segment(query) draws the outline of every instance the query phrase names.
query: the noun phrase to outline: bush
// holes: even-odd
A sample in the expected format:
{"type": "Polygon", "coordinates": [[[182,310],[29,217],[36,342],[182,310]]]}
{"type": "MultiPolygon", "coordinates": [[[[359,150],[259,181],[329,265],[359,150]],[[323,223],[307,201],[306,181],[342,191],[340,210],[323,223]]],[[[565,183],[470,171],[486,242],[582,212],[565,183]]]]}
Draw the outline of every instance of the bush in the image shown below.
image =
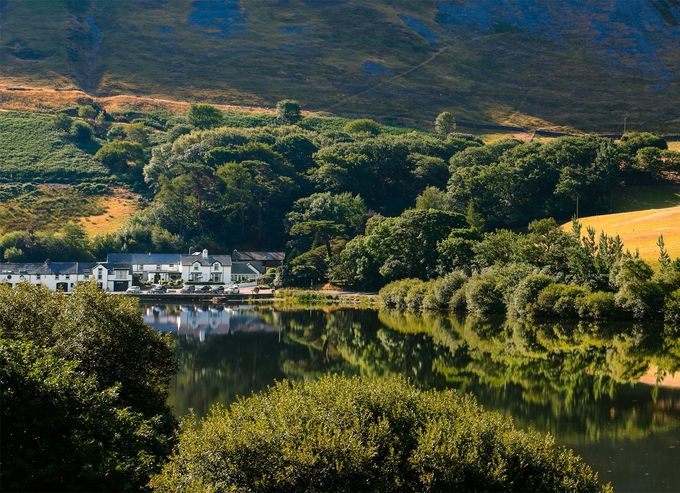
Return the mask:
{"type": "Polygon", "coordinates": [[[283,123],[289,124],[293,124],[297,122],[301,119],[301,108],[300,104],[296,101],[287,99],[279,101],[276,106],[278,119],[283,123]]]}
{"type": "Polygon", "coordinates": [[[539,294],[534,309],[534,313],[545,316],[556,316],[562,318],[578,318],[578,308],[582,298],[589,294],[587,289],[580,286],[560,284],[551,284],[543,289],[539,294]]]}
{"type": "Polygon", "coordinates": [[[151,486],[156,492],[199,491],[377,491],[528,491],[591,492],[612,490],[598,484],[597,474],[570,450],[555,445],[553,438],[517,430],[509,419],[481,409],[471,396],[462,396],[453,391],[420,391],[400,379],[372,380],[334,375],[312,382],[281,382],[264,393],[237,402],[227,409],[217,405],[196,427],[193,415],[184,421],[176,451],[161,473],[152,479],[151,486]]]}
{"type": "Polygon", "coordinates": [[[599,291],[587,294],[577,300],[577,307],[579,316],[585,319],[604,320],[614,318],[618,311],[616,305],[614,293],[599,291]]]}
{"type": "Polygon", "coordinates": [[[449,308],[451,311],[460,313],[465,312],[467,308],[466,297],[466,284],[461,287],[453,293],[449,302],[449,308]]]}
{"type": "Polygon", "coordinates": [[[414,284],[420,283],[423,281],[408,278],[389,283],[382,288],[378,293],[383,305],[389,308],[404,308],[406,305],[406,297],[409,291],[414,284]]]}
{"type": "Polygon", "coordinates": [[[485,315],[503,313],[504,309],[503,298],[503,294],[497,286],[497,280],[493,274],[486,273],[481,275],[472,277],[467,283],[465,296],[466,300],[466,305],[468,312],[478,315],[485,315]]]}
{"type": "Polygon", "coordinates": [[[519,315],[524,315],[531,312],[540,292],[549,285],[553,283],[553,280],[550,276],[539,274],[528,276],[520,282],[514,292],[511,303],[512,310],[519,315]]]}
{"type": "Polygon", "coordinates": [[[423,301],[423,308],[430,310],[442,310],[447,308],[454,293],[463,286],[467,279],[464,273],[460,272],[452,272],[438,279],[431,284],[430,288],[423,301]]]}
{"type": "Polygon", "coordinates": [[[91,141],[93,137],[93,130],[91,126],[85,122],[75,120],[72,125],[70,133],[74,140],[81,143],[86,143],[91,141]]]}
{"type": "Polygon", "coordinates": [[[417,281],[410,287],[404,301],[408,309],[416,311],[421,309],[423,304],[423,300],[425,297],[430,286],[430,282],[417,281]]]}
{"type": "Polygon", "coordinates": [[[362,119],[352,120],[348,122],[344,125],[343,130],[349,133],[364,133],[369,134],[374,136],[380,134],[381,128],[379,124],[373,120],[365,118],[367,119],[362,119]]]}

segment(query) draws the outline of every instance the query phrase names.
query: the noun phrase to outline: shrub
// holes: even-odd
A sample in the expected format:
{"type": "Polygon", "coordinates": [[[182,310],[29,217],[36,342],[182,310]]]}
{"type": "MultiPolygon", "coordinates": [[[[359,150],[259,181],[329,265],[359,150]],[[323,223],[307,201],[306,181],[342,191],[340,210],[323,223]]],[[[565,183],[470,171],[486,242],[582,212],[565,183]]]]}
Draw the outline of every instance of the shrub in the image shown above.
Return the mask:
{"type": "Polygon", "coordinates": [[[301,106],[297,101],[288,99],[279,101],[276,106],[278,119],[283,123],[289,124],[293,124],[301,119],[301,106]]]}
{"type": "Polygon", "coordinates": [[[86,143],[92,140],[93,136],[93,130],[91,126],[85,122],[76,120],[72,124],[70,133],[74,140],[81,143],[86,143]]]}
{"type": "Polygon", "coordinates": [[[555,316],[563,318],[576,318],[578,315],[578,308],[581,298],[588,294],[588,290],[580,286],[560,284],[551,284],[543,289],[539,294],[534,309],[535,313],[546,316],[555,316]]]}
{"type": "Polygon", "coordinates": [[[152,479],[151,486],[156,492],[199,491],[377,491],[528,491],[591,492],[612,490],[598,484],[597,474],[570,450],[556,446],[553,439],[536,433],[517,430],[508,418],[481,409],[471,396],[462,396],[453,391],[420,391],[400,379],[371,380],[333,375],[314,382],[280,382],[265,393],[239,401],[227,409],[218,405],[196,426],[192,416],[184,421],[176,451],[161,473],[152,479]]]}
{"type": "Polygon", "coordinates": [[[206,104],[193,104],[187,112],[187,119],[192,126],[201,129],[206,129],[218,126],[223,122],[223,113],[216,107],[206,104]]]}
{"type": "Polygon", "coordinates": [[[405,299],[410,289],[414,284],[423,282],[417,279],[411,279],[409,278],[391,282],[387,284],[378,292],[384,306],[391,308],[404,308],[406,305],[405,299]]]}
{"type": "Polygon", "coordinates": [[[464,285],[453,293],[449,302],[449,309],[454,312],[458,312],[460,313],[465,312],[467,308],[466,297],[466,285],[464,285]]]}
{"type": "Polygon", "coordinates": [[[343,130],[349,133],[364,133],[376,136],[380,133],[381,129],[379,124],[373,120],[365,118],[367,119],[362,119],[352,120],[348,122],[344,125],[343,130]]]}
{"type": "Polygon", "coordinates": [[[423,308],[430,310],[442,310],[447,308],[449,304],[454,292],[464,285],[467,279],[464,273],[460,272],[452,272],[432,282],[430,288],[423,301],[423,308]]]}
{"type": "Polygon", "coordinates": [[[481,275],[472,277],[466,284],[466,294],[465,292],[466,305],[468,312],[478,315],[484,315],[501,313],[504,311],[503,294],[497,286],[497,278],[491,273],[486,273],[481,275]]]}
{"type": "Polygon", "coordinates": [[[540,274],[526,276],[517,286],[512,297],[511,307],[514,312],[521,315],[531,312],[540,292],[554,281],[550,276],[540,274]]]}
{"type": "Polygon", "coordinates": [[[598,320],[604,320],[616,317],[617,310],[614,293],[599,291],[587,294],[577,300],[578,315],[582,318],[598,320]]]}
{"type": "Polygon", "coordinates": [[[652,318],[658,317],[663,309],[664,299],[664,294],[661,287],[656,283],[652,281],[646,281],[630,285],[617,293],[615,297],[616,304],[619,308],[628,313],[637,319],[652,318]]]}
{"type": "Polygon", "coordinates": [[[421,309],[423,304],[424,299],[430,286],[430,282],[417,281],[413,284],[412,284],[407,293],[404,301],[408,309],[416,311],[421,309]]]}

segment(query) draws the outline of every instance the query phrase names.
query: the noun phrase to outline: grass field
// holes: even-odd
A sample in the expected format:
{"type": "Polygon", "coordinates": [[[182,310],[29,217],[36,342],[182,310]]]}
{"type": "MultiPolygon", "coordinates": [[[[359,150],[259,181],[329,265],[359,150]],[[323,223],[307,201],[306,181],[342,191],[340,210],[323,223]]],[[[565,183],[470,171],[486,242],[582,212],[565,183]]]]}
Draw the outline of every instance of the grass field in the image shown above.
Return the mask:
{"type": "MultiPolygon", "coordinates": [[[[586,217],[580,219],[584,229],[589,226],[595,228],[599,232],[603,231],[609,235],[619,235],[623,241],[625,248],[632,252],[638,250],[642,258],[656,264],[659,252],[657,242],[660,235],[664,236],[666,247],[672,257],[680,257],[680,186],[648,186],[646,187],[631,187],[615,196],[614,206],[618,213],[586,217]]],[[[571,224],[565,224],[564,228],[569,228],[571,224]]]]}
{"type": "Polygon", "coordinates": [[[584,227],[591,226],[599,232],[603,231],[610,235],[619,235],[623,241],[625,248],[632,252],[638,250],[642,258],[654,263],[658,260],[659,250],[657,246],[657,242],[660,235],[664,236],[666,247],[672,258],[680,257],[680,206],[661,209],[654,209],[582,218],[581,221],[584,227]]]}
{"type": "Polygon", "coordinates": [[[114,232],[120,229],[133,214],[139,210],[139,202],[137,197],[119,190],[117,193],[112,196],[103,197],[99,198],[97,206],[105,212],[81,218],[80,222],[90,237],[94,236],[114,232]]]}

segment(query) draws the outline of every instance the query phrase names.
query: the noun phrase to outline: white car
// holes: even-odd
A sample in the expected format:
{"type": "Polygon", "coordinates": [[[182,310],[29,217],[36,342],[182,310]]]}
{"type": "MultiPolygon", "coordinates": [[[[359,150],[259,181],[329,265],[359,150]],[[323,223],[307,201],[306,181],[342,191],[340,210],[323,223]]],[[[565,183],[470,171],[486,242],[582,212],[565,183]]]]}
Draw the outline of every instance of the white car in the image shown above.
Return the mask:
{"type": "Polygon", "coordinates": [[[131,287],[127,288],[126,293],[131,294],[141,294],[142,292],[141,288],[138,286],[129,286],[131,287]]]}
{"type": "Polygon", "coordinates": [[[227,294],[239,294],[239,288],[238,284],[234,284],[225,288],[224,293],[227,294]]]}

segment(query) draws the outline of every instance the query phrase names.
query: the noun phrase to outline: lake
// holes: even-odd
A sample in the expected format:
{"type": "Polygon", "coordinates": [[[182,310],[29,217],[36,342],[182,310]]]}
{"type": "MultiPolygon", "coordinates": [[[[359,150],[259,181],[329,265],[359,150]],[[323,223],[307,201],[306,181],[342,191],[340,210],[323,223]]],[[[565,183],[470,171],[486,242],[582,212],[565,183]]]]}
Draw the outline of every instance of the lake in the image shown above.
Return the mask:
{"type": "Polygon", "coordinates": [[[573,448],[599,472],[601,481],[611,481],[617,491],[680,491],[680,474],[676,468],[680,460],[680,390],[671,376],[680,372],[680,330],[668,327],[630,324],[611,325],[547,323],[530,325],[502,320],[466,320],[444,315],[417,315],[366,309],[294,309],[269,306],[142,305],[144,320],[158,330],[175,334],[180,369],[172,383],[169,401],[176,415],[184,415],[192,408],[200,417],[215,403],[229,404],[239,397],[262,390],[278,379],[312,379],[330,371],[369,376],[403,375],[421,388],[452,388],[474,394],[483,407],[511,416],[522,429],[531,428],[554,435],[557,442],[573,448]],[[664,377],[664,385],[653,385],[664,377]]]}

